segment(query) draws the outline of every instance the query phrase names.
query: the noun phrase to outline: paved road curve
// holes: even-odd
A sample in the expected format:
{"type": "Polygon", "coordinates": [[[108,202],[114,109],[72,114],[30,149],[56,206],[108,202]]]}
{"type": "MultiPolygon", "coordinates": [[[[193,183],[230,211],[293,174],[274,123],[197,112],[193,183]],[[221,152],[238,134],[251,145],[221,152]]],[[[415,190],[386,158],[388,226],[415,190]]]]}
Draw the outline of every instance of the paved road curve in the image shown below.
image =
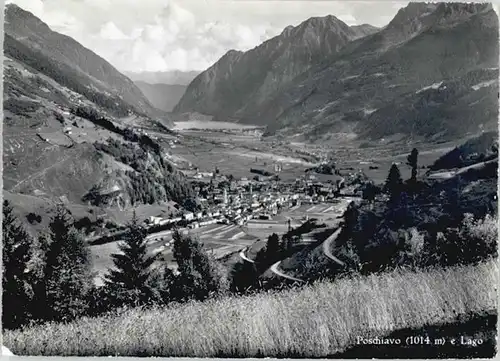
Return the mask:
{"type": "Polygon", "coordinates": [[[287,275],[283,273],[279,270],[279,265],[281,262],[282,261],[278,261],[270,267],[270,270],[274,273],[279,276],[293,281],[304,282],[302,279],[300,279],[287,275]]]}
{"type": "Polygon", "coordinates": [[[249,248],[246,248],[244,249],[239,252],[239,256],[245,261],[251,263],[255,263],[255,261],[248,258],[245,253],[248,249],[249,248]]]}
{"type": "Polygon", "coordinates": [[[332,244],[336,239],[341,232],[342,228],[340,226],[336,231],[323,242],[323,249],[324,253],[327,257],[340,265],[344,266],[344,262],[343,262],[334,256],[331,251],[332,247],[331,246],[332,244]]]}

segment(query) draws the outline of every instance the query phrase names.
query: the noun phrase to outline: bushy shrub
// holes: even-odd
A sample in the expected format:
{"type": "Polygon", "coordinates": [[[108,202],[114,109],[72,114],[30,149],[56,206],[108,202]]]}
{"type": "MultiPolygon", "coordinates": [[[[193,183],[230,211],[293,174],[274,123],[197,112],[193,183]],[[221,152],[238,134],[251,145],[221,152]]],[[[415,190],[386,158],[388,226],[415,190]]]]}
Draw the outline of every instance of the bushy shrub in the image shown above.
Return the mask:
{"type": "Polygon", "coordinates": [[[474,219],[473,214],[466,214],[462,223],[463,226],[462,233],[463,238],[468,238],[474,243],[478,243],[485,248],[485,252],[492,253],[496,250],[498,239],[498,218],[493,215],[487,214],[484,219],[474,219]]]}
{"type": "Polygon", "coordinates": [[[30,212],[26,217],[27,221],[32,224],[39,223],[41,222],[42,218],[41,216],[32,212],[30,212]]]}

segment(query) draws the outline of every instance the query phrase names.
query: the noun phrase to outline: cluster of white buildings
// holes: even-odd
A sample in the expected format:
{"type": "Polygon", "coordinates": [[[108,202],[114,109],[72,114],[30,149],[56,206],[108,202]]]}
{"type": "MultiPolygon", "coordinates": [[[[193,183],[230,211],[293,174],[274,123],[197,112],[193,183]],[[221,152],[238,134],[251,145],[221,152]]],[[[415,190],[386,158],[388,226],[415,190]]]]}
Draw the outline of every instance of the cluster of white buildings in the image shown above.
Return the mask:
{"type": "Polygon", "coordinates": [[[146,222],[152,226],[163,226],[171,224],[175,224],[182,221],[187,222],[191,228],[197,228],[216,223],[236,224],[241,225],[256,217],[270,217],[277,214],[280,207],[285,208],[300,204],[299,194],[291,194],[269,193],[264,195],[258,196],[254,194],[247,197],[240,195],[234,196],[230,205],[227,196],[227,190],[224,193],[224,202],[212,210],[208,210],[196,212],[186,212],[180,216],[167,218],[163,217],[150,217],[146,222]]]}

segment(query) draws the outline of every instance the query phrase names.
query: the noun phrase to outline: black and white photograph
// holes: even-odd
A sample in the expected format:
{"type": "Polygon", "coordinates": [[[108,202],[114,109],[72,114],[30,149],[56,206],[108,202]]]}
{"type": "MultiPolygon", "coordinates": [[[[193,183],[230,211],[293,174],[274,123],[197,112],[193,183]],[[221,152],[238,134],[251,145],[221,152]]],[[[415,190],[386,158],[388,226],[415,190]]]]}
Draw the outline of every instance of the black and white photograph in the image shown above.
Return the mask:
{"type": "Polygon", "coordinates": [[[489,359],[497,355],[498,263],[499,7],[489,2],[336,1],[300,0],[7,0],[3,10],[2,235],[2,356],[150,357],[312,359],[489,359]]]}

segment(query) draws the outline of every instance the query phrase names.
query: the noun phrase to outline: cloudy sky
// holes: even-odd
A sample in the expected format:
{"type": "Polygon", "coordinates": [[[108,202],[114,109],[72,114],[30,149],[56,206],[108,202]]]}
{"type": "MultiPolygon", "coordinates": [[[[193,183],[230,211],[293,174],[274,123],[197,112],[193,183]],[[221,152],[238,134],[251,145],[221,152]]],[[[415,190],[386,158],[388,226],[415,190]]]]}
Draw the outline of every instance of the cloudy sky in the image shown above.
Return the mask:
{"type": "Polygon", "coordinates": [[[278,34],[288,25],[297,25],[311,16],[334,15],[349,25],[368,23],[377,26],[385,26],[401,7],[407,6],[408,1],[311,1],[263,0],[257,1],[235,0],[55,0],[8,0],[31,12],[43,20],[54,30],[72,37],[110,62],[121,71],[140,71],[203,70],[211,65],[230,49],[247,50],[278,34]]]}

